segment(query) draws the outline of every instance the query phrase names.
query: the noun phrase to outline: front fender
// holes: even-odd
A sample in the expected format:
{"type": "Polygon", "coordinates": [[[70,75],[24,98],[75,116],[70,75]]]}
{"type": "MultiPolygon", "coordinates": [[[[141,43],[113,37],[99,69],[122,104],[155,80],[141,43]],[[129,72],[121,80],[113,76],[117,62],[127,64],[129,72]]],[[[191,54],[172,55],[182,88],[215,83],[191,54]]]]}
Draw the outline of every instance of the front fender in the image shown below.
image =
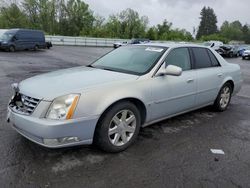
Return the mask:
{"type": "Polygon", "coordinates": [[[148,88],[146,80],[135,80],[137,81],[129,82],[124,82],[117,84],[109,86],[104,86],[89,90],[90,91],[83,92],[80,99],[75,113],[75,117],[77,118],[91,116],[101,116],[102,113],[109,107],[113,104],[120,100],[128,98],[132,98],[140,100],[140,101],[145,104],[146,110],[151,98],[150,86],[148,88]]]}

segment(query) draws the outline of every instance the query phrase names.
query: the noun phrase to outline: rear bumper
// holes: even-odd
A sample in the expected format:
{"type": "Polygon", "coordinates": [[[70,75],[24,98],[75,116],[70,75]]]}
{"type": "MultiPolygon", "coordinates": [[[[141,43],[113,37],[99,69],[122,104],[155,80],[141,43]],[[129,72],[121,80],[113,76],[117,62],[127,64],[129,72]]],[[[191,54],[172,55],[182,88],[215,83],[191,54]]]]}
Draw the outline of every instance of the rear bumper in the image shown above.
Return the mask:
{"type": "Polygon", "coordinates": [[[88,144],[92,144],[95,128],[98,120],[97,116],[85,118],[76,119],[61,121],[34,117],[23,115],[18,114],[8,109],[9,112],[8,119],[12,124],[12,127],[19,133],[30,140],[36,143],[45,147],[52,148],[58,148],[71,146],[78,145],[88,144]]]}

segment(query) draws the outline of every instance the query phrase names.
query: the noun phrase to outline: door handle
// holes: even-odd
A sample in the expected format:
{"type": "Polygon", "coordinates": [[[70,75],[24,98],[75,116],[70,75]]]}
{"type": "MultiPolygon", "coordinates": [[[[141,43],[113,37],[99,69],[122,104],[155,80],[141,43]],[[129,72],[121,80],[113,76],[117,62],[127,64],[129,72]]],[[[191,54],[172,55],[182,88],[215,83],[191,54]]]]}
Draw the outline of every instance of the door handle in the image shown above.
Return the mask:
{"type": "Polygon", "coordinates": [[[194,79],[189,79],[188,78],[187,83],[190,83],[194,81],[194,79]]]}
{"type": "Polygon", "coordinates": [[[216,75],[219,77],[222,77],[223,75],[224,74],[220,73],[216,75]]]}

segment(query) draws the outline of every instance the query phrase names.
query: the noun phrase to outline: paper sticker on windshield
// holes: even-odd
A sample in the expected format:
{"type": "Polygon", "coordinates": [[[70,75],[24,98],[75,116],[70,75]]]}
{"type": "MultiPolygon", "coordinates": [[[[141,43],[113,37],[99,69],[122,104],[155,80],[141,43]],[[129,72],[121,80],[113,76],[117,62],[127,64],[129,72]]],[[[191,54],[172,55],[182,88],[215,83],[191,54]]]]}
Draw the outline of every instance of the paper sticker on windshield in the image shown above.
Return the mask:
{"type": "Polygon", "coordinates": [[[161,52],[165,49],[160,48],[150,47],[146,48],[145,51],[159,52],[161,52]]]}

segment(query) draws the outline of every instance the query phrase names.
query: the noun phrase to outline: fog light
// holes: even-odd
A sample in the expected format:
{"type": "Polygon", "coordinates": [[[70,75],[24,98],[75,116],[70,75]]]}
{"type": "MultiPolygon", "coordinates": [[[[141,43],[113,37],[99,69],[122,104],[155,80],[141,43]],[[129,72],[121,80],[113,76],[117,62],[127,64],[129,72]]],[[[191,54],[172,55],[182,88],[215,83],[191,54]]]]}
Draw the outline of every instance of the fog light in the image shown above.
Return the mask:
{"type": "Polygon", "coordinates": [[[45,145],[54,146],[65,144],[78,142],[81,140],[77,137],[61,137],[63,138],[51,139],[43,139],[43,142],[45,145]]]}
{"type": "Polygon", "coordinates": [[[59,143],[57,139],[43,139],[44,144],[50,146],[54,146],[59,145],[59,143]]]}
{"type": "Polygon", "coordinates": [[[58,141],[62,144],[68,143],[79,142],[80,141],[78,137],[65,137],[63,138],[59,138],[58,141]]]}

